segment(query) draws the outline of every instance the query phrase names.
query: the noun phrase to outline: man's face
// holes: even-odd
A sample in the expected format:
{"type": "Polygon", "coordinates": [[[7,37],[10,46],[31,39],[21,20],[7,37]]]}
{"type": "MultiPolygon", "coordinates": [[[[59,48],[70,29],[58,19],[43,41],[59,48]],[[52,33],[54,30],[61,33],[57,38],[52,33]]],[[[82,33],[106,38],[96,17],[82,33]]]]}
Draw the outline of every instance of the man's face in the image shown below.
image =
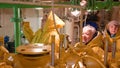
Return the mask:
{"type": "Polygon", "coordinates": [[[82,42],[86,44],[87,43],[92,39],[93,35],[92,31],[88,30],[83,30],[82,37],[82,42]]]}
{"type": "Polygon", "coordinates": [[[118,26],[113,24],[114,25],[109,25],[108,29],[111,35],[112,34],[113,35],[117,33],[118,29],[118,26]]]}

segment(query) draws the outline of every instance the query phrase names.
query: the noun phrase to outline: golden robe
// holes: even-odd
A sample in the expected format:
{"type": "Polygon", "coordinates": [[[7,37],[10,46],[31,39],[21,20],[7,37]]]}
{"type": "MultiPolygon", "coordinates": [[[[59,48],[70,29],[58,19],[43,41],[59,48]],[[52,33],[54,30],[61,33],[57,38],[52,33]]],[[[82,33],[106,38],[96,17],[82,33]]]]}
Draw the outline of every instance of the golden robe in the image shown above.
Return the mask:
{"type": "Polygon", "coordinates": [[[89,43],[85,45],[83,43],[83,46],[86,46],[86,50],[88,53],[88,54],[97,58],[102,61],[103,60],[104,50],[102,49],[103,45],[103,43],[102,38],[103,40],[102,35],[100,32],[97,32],[97,34],[89,43]]]}
{"type": "Polygon", "coordinates": [[[98,33],[94,36],[96,37],[92,37],[94,38],[89,42],[86,44],[80,43],[80,42],[75,44],[75,47],[74,48],[70,48],[70,50],[68,52],[71,54],[69,55],[68,55],[66,59],[67,59],[67,61],[71,62],[69,61],[74,62],[72,61],[77,62],[78,62],[78,58],[80,62],[81,60],[81,64],[82,62],[84,66],[85,64],[85,67],[90,68],[105,68],[104,64],[103,63],[103,58],[104,52],[102,48],[101,48],[103,45],[102,38],[102,34],[100,32],[96,32],[98,33]],[[71,51],[72,49],[72,53],[71,51]]]}
{"type": "Polygon", "coordinates": [[[116,67],[118,66],[116,65],[120,65],[120,29],[119,29],[115,36],[116,37],[111,38],[107,30],[105,30],[105,34],[106,38],[104,39],[107,39],[108,45],[108,63],[111,63],[109,64],[114,63],[116,62],[118,64],[113,66],[117,66],[116,67]],[[116,50],[115,54],[115,58],[112,58],[112,46],[115,41],[116,45],[115,43],[116,47],[116,49],[115,52],[116,50]],[[113,62],[113,60],[114,60],[114,61],[113,62]]]}

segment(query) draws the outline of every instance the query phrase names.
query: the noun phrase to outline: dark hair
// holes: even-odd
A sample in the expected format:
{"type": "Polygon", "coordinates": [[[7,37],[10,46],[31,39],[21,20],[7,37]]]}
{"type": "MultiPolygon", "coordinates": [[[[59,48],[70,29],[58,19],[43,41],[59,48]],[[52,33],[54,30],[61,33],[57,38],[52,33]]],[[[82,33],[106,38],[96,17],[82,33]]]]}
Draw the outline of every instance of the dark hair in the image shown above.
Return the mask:
{"type": "Polygon", "coordinates": [[[92,13],[87,15],[87,20],[85,21],[98,21],[99,18],[96,14],[92,13]]]}

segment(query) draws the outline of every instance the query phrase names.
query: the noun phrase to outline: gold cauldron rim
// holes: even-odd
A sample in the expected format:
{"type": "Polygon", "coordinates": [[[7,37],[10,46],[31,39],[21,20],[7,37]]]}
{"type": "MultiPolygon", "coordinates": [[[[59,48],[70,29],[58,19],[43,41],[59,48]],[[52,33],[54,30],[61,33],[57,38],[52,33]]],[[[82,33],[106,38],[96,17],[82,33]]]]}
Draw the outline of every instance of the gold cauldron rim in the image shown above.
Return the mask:
{"type": "Polygon", "coordinates": [[[23,54],[26,55],[32,55],[45,54],[50,52],[51,50],[51,46],[50,45],[46,45],[42,43],[35,43],[33,44],[27,44],[21,45],[16,48],[17,53],[23,54]]]}

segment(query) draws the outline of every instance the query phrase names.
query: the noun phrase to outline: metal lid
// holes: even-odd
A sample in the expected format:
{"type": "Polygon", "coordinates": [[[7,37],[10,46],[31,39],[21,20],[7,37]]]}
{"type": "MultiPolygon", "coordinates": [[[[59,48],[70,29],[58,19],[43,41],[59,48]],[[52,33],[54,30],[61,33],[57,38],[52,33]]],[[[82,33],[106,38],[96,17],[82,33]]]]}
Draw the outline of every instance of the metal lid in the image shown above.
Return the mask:
{"type": "Polygon", "coordinates": [[[50,45],[38,44],[40,43],[37,43],[33,44],[29,44],[18,46],[16,50],[18,53],[30,55],[45,54],[48,53],[51,51],[51,46],[50,45]]]}

